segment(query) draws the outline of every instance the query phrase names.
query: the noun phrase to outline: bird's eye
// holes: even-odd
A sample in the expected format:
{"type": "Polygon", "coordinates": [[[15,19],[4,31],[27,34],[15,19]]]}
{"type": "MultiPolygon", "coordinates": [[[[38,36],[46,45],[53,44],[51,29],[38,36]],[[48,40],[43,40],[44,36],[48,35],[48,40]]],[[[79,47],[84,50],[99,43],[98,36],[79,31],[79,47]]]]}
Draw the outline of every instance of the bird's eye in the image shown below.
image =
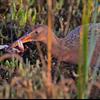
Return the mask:
{"type": "Polygon", "coordinates": [[[38,35],[38,32],[36,30],[35,34],[38,35]]]}

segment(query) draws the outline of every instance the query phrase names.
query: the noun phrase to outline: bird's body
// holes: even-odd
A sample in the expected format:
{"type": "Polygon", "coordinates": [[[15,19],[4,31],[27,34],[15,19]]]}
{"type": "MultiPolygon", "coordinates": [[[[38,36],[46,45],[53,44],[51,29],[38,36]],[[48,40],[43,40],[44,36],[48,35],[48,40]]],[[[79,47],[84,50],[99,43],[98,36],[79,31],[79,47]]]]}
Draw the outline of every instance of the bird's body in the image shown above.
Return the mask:
{"type": "MultiPolygon", "coordinates": [[[[81,27],[83,26],[79,26],[73,30],[72,31],[68,33],[66,37],[61,39],[56,36],[52,30],[52,52],[53,56],[57,58],[61,61],[69,62],[71,63],[78,64],[79,59],[79,55],[80,39],[80,35],[81,27]]],[[[44,25],[40,25],[33,27],[32,32],[27,35],[20,38],[19,40],[23,42],[23,43],[27,42],[36,41],[40,41],[46,44],[47,44],[47,39],[48,27],[44,25]]],[[[98,24],[90,24],[89,27],[88,39],[90,45],[90,36],[92,32],[93,31],[95,35],[96,38],[98,38],[96,42],[96,45],[92,61],[91,62],[92,65],[95,65],[99,55],[100,51],[100,30],[99,32],[100,28],[100,23],[96,23],[98,24]]],[[[12,47],[16,47],[18,45],[17,41],[15,42],[10,46],[12,47]]]]}
{"type": "MultiPolygon", "coordinates": [[[[77,63],[78,63],[79,59],[80,59],[79,56],[80,41],[80,33],[82,26],[79,26],[67,34],[67,36],[62,40],[65,41],[65,47],[69,48],[67,55],[69,55],[69,59],[65,59],[68,60],[70,61],[68,62],[77,63]]],[[[91,63],[93,65],[95,65],[97,60],[100,53],[100,23],[96,23],[98,24],[91,24],[89,25],[88,40],[88,49],[89,53],[88,51],[89,54],[91,49],[90,46],[90,41],[91,33],[93,32],[95,39],[94,37],[95,40],[93,41],[96,41],[96,45],[92,43],[92,45],[95,45],[94,53],[92,58],[91,63]]]]}

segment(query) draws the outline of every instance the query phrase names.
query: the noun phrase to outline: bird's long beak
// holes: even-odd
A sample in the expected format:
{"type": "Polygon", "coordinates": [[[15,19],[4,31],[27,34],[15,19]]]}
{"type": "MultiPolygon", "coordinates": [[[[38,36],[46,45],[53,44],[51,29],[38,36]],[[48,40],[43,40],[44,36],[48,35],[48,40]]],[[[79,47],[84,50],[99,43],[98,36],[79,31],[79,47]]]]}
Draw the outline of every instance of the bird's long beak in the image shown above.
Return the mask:
{"type": "Polygon", "coordinates": [[[19,41],[21,41],[23,43],[31,42],[33,39],[32,40],[32,36],[33,35],[29,34],[27,35],[26,35],[20,38],[19,41]]]}
{"type": "Polygon", "coordinates": [[[30,33],[28,34],[23,36],[13,43],[12,43],[11,47],[14,47],[19,46],[19,40],[21,43],[25,43],[30,42],[34,39],[32,39],[32,35],[30,33]]]}

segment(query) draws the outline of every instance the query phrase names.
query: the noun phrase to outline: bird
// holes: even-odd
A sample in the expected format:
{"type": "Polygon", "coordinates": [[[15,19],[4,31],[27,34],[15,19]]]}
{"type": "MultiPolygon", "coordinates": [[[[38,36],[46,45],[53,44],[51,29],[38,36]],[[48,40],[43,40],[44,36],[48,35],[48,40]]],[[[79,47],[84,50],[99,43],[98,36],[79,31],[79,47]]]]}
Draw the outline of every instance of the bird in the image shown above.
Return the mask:
{"type": "MultiPolygon", "coordinates": [[[[78,64],[80,58],[79,57],[80,40],[80,34],[82,26],[87,26],[85,25],[79,25],[81,26],[77,26],[76,28],[69,32],[67,34],[64,38],[58,38],[54,32],[54,31],[51,32],[52,40],[52,49],[51,51],[53,56],[59,60],[60,61],[62,61],[74,64],[78,64]]],[[[18,46],[19,43],[17,42],[21,41],[21,45],[22,44],[29,42],[35,41],[36,42],[41,42],[47,45],[48,41],[48,26],[46,25],[40,25],[42,24],[33,26],[32,31],[30,33],[23,36],[18,39],[18,40],[13,43],[12,43],[10,47],[13,48],[17,46],[18,46]]],[[[97,38],[96,43],[94,51],[91,62],[91,66],[95,66],[96,64],[96,62],[99,56],[100,46],[100,23],[94,23],[96,24],[91,23],[92,24],[89,24],[88,41],[89,46],[90,44],[90,39],[92,31],[95,33],[93,33],[96,39],[97,37],[98,39],[97,38]]],[[[89,49],[90,51],[90,48],[89,49]]]]}

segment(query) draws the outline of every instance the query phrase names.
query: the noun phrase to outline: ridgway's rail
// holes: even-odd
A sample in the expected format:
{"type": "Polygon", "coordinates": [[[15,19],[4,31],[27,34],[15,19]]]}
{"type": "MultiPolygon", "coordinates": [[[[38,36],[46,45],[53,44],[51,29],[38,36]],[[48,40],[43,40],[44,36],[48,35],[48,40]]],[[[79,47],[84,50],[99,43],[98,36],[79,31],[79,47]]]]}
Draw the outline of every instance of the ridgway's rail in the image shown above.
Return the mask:
{"type": "MultiPolygon", "coordinates": [[[[80,39],[80,35],[81,27],[83,26],[79,26],[75,28],[75,29],[68,33],[66,37],[64,38],[58,38],[52,30],[52,55],[61,61],[70,62],[68,63],[78,64],[79,59],[79,55],[80,39]]],[[[39,41],[44,43],[47,44],[47,39],[48,27],[45,25],[37,25],[33,27],[32,32],[29,33],[29,34],[22,36],[24,37],[19,38],[19,42],[20,41],[23,43],[34,41],[38,41],[39,43],[39,41]]],[[[96,40],[97,40],[96,43],[95,49],[92,57],[91,64],[93,67],[96,63],[100,52],[100,23],[96,23],[98,24],[89,24],[89,27],[88,40],[89,38],[88,42],[89,40],[88,44],[89,42],[88,47],[90,43],[90,36],[93,30],[96,40]]],[[[18,46],[18,40],[16,41],[10,45],[12,46],[10,47],[14,47],[18,46]]],[[[90,51],[90,48],[89,49],[90,51]]]]}

